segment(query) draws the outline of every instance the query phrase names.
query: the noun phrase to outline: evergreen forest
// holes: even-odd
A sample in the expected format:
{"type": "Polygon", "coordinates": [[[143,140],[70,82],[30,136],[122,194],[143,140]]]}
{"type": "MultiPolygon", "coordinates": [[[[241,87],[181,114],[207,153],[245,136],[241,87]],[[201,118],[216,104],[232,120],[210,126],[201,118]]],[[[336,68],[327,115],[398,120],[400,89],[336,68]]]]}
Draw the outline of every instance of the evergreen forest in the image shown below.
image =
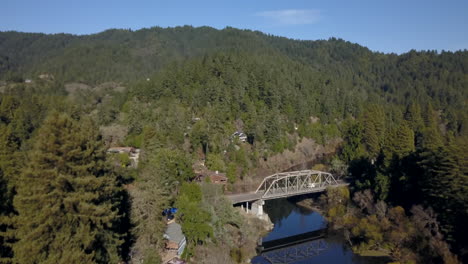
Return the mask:
{"type": "Polygon", "coordinates": [[[261,229],[237,212],[222,194],[255,186],[259,178],[258,172],[276,157],[296,150],[303,140],[312,140],[314,144],[333,148],[327,170],[350,183],[349,189],[339,192],[329,191],[322,199],[329,208],[325,216],[348,234],[357,251],[385,249],[392,261],[403,263],[468,263],[468,51],[411,51],[399,55],[374,52],[365,47],[336,38],[312,41],[294,40],[265,34],[257,31],[184,26],[172,28],[150,28],[138,30],[114,29],[91,35],[0,32],[0,263],[162,263],[164,223],[161,211],[175,205],[179,210],[177,216],[188,243],[183,257],[191,263],[243,263],[255,248],[254,231],[242,235],[240,230],[261,229]],[[226,173],[228,180],[226,188],[205,182],[197,183],[193,167],[201,161],[211,170],[226,173]],[[109,155],[107,148],[127,145],[141,150],[138,166],[133,166],[126,155],[109,155]],[[246,143],[231,137],[237,130],[247,135],[246,143]]]}

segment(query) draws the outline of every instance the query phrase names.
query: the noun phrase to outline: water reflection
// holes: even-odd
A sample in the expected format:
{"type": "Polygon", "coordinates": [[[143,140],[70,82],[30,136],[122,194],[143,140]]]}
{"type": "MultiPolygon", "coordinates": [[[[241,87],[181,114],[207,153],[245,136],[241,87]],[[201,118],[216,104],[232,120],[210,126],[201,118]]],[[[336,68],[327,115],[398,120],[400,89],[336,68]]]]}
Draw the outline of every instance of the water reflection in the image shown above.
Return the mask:
{"type": "Polygon", "coordinates": [[[287,237],[304,233],[324,228],[326,225],[324,218],[319,214],[310,210],[297,206],[286,199],[277,199],[275,200],[266,201],[265,209],[275,226],[273,231],[263,238],[263,241],[267,241],[287,237]]]}
{"type": "MultiPolygon", "coordinates": [[[[274,229],[264,237],[262,241],[268,243],[276,240],[293,236],[301,237],[300,234],[306,233],[324,228],[326,227],[326,220],[318,213],[296,205],[295,203],[287,199],[278,199],[267,201],[264,208],[275,225],[274,229]]],[[[335,234],[328,234],[324,237],[320,238],[326,247],[316,252],[320,253],[300,258],[294,258],[294,254],[301,254],[300,250],[304,248],[314,246],[313,242],[318,245],[317,240],[308,241],[304,241],[291,246],[285,247],[285,251],[278,251],[277,253],[287,253],[290,258],[283,258],[284,262],[274,262],[270,261],[259,253],[259,255],[253,258],[251,263],[255,264],[280,263],[302,264],[309,263],[341,263],[368,264],[387,263],[382,259],[357,256],[353,253],[340,233],[335,234]]],[[[278,248],[278,250],[282,250],[284,248],[278,248]]]]}

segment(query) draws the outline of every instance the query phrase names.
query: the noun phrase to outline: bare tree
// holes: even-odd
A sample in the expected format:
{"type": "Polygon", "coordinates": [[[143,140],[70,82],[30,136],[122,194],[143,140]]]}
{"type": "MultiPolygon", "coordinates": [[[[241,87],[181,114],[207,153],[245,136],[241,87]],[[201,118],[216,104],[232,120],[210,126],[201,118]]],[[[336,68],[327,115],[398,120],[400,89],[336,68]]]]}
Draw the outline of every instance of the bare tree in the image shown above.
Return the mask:
{"type": "Polygon", "coordinates": [[[366,211],[369,215],[375,214],[376,210],[374,202],[374,198],[370,190],[368,190],[368,189],[361,192],[356,192],[353,199],[360,208],[361,210],[366,211]]]}

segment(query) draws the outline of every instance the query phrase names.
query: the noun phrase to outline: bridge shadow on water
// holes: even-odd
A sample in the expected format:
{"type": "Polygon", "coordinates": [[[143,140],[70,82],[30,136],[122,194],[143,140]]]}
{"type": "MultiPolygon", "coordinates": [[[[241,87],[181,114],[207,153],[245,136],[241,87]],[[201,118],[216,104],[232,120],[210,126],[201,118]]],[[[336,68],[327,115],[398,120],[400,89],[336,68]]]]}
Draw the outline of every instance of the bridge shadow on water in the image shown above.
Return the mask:
{"type": "Polygon", "coordinates": [[[257,251],[262,258],[270,263],[294,263],[311,258],[312,257],[320,255],[323,251],[327,250],[327,244],[324,239],[326,229],[319,230],[279,239],[267,241],[258,246],[257,251]]]}

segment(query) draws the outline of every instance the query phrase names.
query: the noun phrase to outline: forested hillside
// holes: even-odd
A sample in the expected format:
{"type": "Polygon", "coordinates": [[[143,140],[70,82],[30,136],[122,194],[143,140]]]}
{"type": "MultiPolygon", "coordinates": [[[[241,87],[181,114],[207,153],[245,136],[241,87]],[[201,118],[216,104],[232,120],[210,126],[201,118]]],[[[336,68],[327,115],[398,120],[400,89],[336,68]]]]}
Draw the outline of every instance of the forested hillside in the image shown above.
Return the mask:
{"type": "MultiPolygon", "coordinates": [[[[468,110],[468,52],[411,51],[402,55],[375,53],[364,47],[341,40],[298,41],[245,30],[179,27],[132,30],[109,30],[98,34],[79,36],[64,34],[51,35],[0,31],[0,250],[2,261],[17,263],[115,263],[119,260],[159,263],[163,228],[161,212],[165,207],[176,205],[182,210],[180,221],[190,243],[184,257],[197,261],[206,253],[206,248],[218,249],[217,258],[235,263],[249,256],[247,244],[236,235],[251,226],[220,198],[222,190],[209,185],[193,183],[192,165],[202,160],[210,170],[225,172],[229,178],[228,191],[237,184],[255,182],[254,170],[273,155],[292,149],[305,137],[325,146],[333,139],[343,139],[329,167],[334,173],[348,175],[352,194],[371,193],[371,203],[383,202],[396,207],[399,215],[412,216],[412,206],[432,208],[439,226],[437,243],[448,242],[447,250],[428,254],[434,245],[423,241],[416,247],[403,239],[397,247],[413,252],[408,260],[400,254],[391,255],[395,261],[456,262],[450,251],[458,255],[459,260],[466,260],[468,243],[464,224],[468,216],[468,110]],[[106,146],[127,145],[143,149],[138,169],[130,168],[125,158],[105,155],[106,146]],[[248,135],[245,143],[230,137],[237,130],[248,135]],[[35,259],[26,257],[34,251],[35,259]]],[[[363,249],[376,249],[385,244],[370,224],[358,226],[354,220],[347,224],[362,231],[352,240],[363,249]]],[[[334,216],[350,216],[342,207],[334,216]]]]}

